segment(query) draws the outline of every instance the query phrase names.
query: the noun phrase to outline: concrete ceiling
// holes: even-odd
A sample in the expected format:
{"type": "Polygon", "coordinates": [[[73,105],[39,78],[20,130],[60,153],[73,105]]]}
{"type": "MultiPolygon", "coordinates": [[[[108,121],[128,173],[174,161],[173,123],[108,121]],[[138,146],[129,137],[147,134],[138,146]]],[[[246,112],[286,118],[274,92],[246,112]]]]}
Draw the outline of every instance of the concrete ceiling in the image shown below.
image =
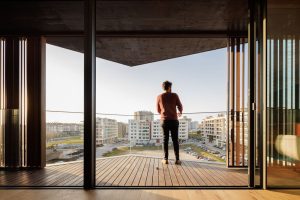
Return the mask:
{"type": "MultiPolygon", "coordinates": [[[[208,39],[202,37],[198,38],[180,37],[176,38],[160,37],[143,37],[143,32],[195,32],[197,33],[208,32],[224,33],[234,31],[243,32],[247,31],[247,6],[248,0],[164,0],[159,1],[147,0],[138,0],[134,1],[126,0],[97,1],[97,19],[96,24],[98,33],[140,32],[139,37],[97,37],[97,56],[109,60],[130,66],[134,66],[143,64],[216,49],[226,47],[226,37],[221,38],[217,34],[215,39],[210,35],[208,39]]],[[[0,20],[0,34],[11,33],[36,34],[40,34],[48,36],[59,35],[73,36],[71,37],[48,37],[47,41],[51,44],[82,52],[83,48],[82,40],[78,39],[75,35],[82,34],[84,22],[83,1],[22,1],[17,3],[13,1],[0,1],[0,18],[6,20],[0,20]]]]}
{"type": "Polygon", "coordinates": [[[287,0],[283,1],[279,0],[269,0],[268,3],[268,7],[267,12],[268,16],[268,35],[270,35],[274,37],[289,37],[297,35],[298,37],[300,34],[300,29],[299,25],[300,17],[300,7],[299,0],[287,0]]]}
{"type": "MultiPolygon", "coordinates": [[[[169,59],[177,57],[184,56],[207,51],[220,48],[223,48],[227,46],[227,40],[222,38],[149,38],[97,38],[96,44],[97,48],[97,57],[123,64],[129,66],[134,66],[169,59]]],[[[47,43],[48,43],[76,51],[83,52],[83,38],[73,37],[62,38],[60,37],[47,37],[47,43]]]]}

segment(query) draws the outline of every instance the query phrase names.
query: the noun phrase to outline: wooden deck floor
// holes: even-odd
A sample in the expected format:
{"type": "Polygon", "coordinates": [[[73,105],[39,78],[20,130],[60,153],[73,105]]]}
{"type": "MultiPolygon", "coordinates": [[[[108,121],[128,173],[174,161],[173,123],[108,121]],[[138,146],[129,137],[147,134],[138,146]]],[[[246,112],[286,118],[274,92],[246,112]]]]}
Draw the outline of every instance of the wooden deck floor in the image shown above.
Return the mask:
{"type": "MultiPolygon", "coordinates": [[[[96,177],[96,182],[97,186],[182,186],[247,186],[247,169],[227,169],[224,165],[201,163],[202,162],[187,161],[183,161],[182,166],[174,165],[174,161],[171,160],[169,165],[163,165],[160,158],[137,156],[129,155],[131,156],[123,156],[100,159],[97,160],[96,177]]],[[[77,163],[62,164],[58,165],[48,166],[44,169],[40,170],[24,171],[11,172],[7,171],[0,171],[0,185],[11,186],[83,186],[83,162],[75,162],[77,163]]]]}

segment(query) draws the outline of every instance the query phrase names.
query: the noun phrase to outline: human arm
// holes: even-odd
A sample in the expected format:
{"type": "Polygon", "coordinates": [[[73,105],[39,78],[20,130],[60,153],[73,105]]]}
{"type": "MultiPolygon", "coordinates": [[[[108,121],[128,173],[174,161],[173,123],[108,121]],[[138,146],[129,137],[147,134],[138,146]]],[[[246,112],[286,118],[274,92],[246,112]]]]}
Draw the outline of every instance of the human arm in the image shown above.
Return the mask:
{"type": "Polygon", "coordinates": [[[180,117],[181,116],[183,111],[183,107],[178,95],[176,93],[176,104],[177,108],[179,111],[178,117],[180,117]]]}
{"type": "Polygon", "coordinates": [[[156,102],[156,105],[157,111],[160,115],[161,114],[160,101],[159,103],[160,99],[158,95],[156,102]]]}

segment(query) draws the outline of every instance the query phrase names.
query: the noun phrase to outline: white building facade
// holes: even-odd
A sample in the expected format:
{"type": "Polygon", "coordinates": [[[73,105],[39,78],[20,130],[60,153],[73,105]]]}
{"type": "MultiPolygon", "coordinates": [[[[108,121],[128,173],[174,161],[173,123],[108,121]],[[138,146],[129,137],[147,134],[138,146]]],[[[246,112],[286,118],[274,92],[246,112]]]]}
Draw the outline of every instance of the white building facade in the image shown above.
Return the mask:
{"type": "Polygon", "coordinates": [[[163,136],[162,132],[161,121],[159,120],[154,120],[153,122],[152,120],[151,127],[152,132],[151,136],[151,140],[155,142],[153,143],[160,144],[162,142],[163,136]]]}
{"type": "Polygon", "coordinates": [[[111,143],[116,140],[116,139],[118,135],[118,124],[116,120],[107,118],[96,118],[96,145],[101,145],[107,143],[111,143]]]}
{"type": "Polygon", "coordinates": [[[227,124],[226,115],[222,114],[218,114],[217,116],[210,116],[205,118],[201,123],[201,129],[202,135],[204,136],[206,144],[211,144],[216,145],[220,147],[226,147],[227,133],[227,124]]]}
{"type": "Polygon", "coordinates": [[[83,123],[66,123],[52,122],[48,122],[50,123],[46,123],[46,130],[47,134],[55,133],[62,134],[78,135],[81,135],[83,132],[83,123]]]}
{"type": "Polygon", "coordinates": [[[134,113],[134,120],[136,120],[143,121],[141,120],[149,121],[153,121],[154,119],[154,113],[150,111],[137,111],[135,112],[134,113]]]}
{"type": "MultiPolygon", "coordinates": [[[[157,144],[161,144],[161,143],[163,139],[163,131],[161,125],[161,120],[153,120],[151,126],[151,131],[152,129],[151,138],[152,142],[157,144]]],[[[189,121],[183,118],[184,119],[179,119],[179,121],[178,136],[179,140],[186,140],[188,139],[189,125],[189,121]]],[[[171,141],[171,139],[168,140],[171,141]]]]}
{"type": "Polygon", "coordinates": [[[143,145],[148,144],[150,143],[151,135],[151,121],[145,120],[137,120],[131,119],[133,120],[129,120],[128,127],[128,139],[132,145],[143,145]]]}
{"type": "Polygon", "coordinates": [[[195,131],[199,129],[199,122],[197,121],[194,121],[190,122],[190,129],[191,131],[195,131]]]}
{"type": "Polygon", "coordinates": [[[128,138],[127,133],[128,135],[128,124],[126,123],[121,122],[117,122],[118,124],[118,138],[122,139],[126,137],[127,138],[128,138]]]}

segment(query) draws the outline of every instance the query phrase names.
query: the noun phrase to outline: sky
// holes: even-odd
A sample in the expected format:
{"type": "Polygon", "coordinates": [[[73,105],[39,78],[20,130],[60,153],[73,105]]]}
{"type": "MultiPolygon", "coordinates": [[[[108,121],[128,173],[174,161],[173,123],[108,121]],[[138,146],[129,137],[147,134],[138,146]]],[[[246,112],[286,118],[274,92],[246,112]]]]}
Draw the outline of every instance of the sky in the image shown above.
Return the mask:
{"type": "MultiPolygon", "coordinates": [[[[97,81],[96,90],[96,113],[132,114],[136,111],[143,110],[151,111],[156,114],[156,96],[163,92],[160,84],[166,80],[173,82],[172,91],[178,94],[183,105],[183,112],[194,112],[225,111],[227,102],[227,65],[226,48],[202,53],[136,66],[131,67],[99,58],[96,59],[96,77],[97,81]]],[[[84,54],[47,44],[46,49],[46,110],[70,111],[83,112],[83,86],[84,58],[84,54]]],[[[46,118],[47,122],[78,122],[83,120],[83,114],[55,113],[47,112],[46,118]]],[[[133,117],[97,115],[97,117],[106,117],[115,119],[119,121],[126,122],[133,117]]],[[[198,121],[207,115],[199,114],[186,116],[198,121]]]]}

